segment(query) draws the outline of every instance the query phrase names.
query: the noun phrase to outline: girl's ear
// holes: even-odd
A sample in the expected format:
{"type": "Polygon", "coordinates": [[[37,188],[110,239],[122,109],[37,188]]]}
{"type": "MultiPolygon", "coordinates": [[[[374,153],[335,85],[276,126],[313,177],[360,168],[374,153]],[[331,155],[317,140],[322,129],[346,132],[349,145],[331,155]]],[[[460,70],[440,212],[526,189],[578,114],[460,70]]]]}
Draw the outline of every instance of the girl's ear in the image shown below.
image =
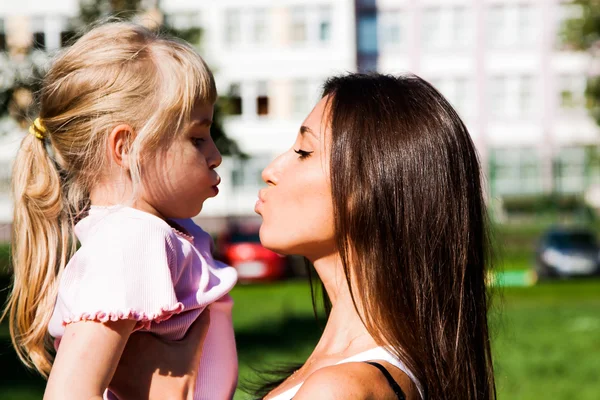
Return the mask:
{"type": "Polygon", "coordinates": [[[130,145],[133,141],[134,137],[134,132],[130,125],[125,124],[121,124],[112,129],[108,139],[108,149],[111,160],[121,167],[128,170],[130,165],[130,145]]]}

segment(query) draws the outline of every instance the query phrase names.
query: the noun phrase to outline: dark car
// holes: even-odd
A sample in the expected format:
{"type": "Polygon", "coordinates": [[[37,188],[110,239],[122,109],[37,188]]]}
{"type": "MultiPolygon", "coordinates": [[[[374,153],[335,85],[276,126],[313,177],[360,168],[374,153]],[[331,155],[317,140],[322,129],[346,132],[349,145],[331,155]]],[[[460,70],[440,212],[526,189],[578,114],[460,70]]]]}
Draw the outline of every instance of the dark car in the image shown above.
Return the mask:
{"type": "Polygon", "coordinates": [[[600,248],[598,241],[594,232],[584,229],[577,229],[555,228],[545,233],[542,237],[539,244],[536,255],[536,271],[540,279],[551,278],[586,276],[600,275],[600,248]]]}
{"type": "Polygon", "coordinates": [[[248,228],[245,229],[238,228],[229,230],[229,231],[219,236],[217,241],[216,256],[224,262],[236,268],[238,272],[238,278],[240,282],[247,282],[270,281],[281,279],[286,275],[286,258],[274,252],[263,247],[260,242],[258,229],[248,228]]]}

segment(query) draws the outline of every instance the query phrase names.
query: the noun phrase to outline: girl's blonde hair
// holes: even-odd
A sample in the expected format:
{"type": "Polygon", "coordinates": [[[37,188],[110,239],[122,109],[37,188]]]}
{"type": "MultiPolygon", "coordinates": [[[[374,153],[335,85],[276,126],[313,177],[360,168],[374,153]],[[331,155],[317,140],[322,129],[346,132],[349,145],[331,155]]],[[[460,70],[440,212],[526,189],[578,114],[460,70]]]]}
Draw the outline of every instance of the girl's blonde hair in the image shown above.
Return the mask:
{"type": "Polygon", "coordinates": [[[44,80],[40,96],[40,119],[46,131],[43,141],[31,134],[24,138],[14,164],[12,188],[14,199],[12,250],[14,281],[4,316],[9,312],[12,341],[22,362],[47,376],[53,360],[51,339],[47,330],[56,299],[59,275],[76,250],[77,240],[73,231],[74,224],[89,205],[89,192],[107,164],[107,137],[113,128],[122,122],[130,125],[136,133],[130,147],[132,161],[130,167],[133,183],[140,183],[140,159],[167,145],[188,120],[195,103],[214,104],[217,95],[213,76],[206,64],[190,45],[163,37],[141,26],[123,22],[111,22],[94,28],[57,56],[44,80]]]}

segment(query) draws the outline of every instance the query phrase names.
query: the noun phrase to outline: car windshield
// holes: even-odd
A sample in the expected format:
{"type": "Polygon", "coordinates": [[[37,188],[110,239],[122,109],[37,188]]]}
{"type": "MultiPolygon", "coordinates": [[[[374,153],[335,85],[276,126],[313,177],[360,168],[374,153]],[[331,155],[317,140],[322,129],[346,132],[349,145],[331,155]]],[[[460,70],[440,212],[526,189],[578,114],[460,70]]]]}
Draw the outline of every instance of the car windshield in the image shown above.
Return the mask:
{"type": "Polygon", "coordinates": [[[592,234],[584,233],[555,233],[550,236],[549,241],[550,245],[554,246],[560,249],[581,248],[593,248],[596,246],[596,242],[595,238],[592,234]]]}

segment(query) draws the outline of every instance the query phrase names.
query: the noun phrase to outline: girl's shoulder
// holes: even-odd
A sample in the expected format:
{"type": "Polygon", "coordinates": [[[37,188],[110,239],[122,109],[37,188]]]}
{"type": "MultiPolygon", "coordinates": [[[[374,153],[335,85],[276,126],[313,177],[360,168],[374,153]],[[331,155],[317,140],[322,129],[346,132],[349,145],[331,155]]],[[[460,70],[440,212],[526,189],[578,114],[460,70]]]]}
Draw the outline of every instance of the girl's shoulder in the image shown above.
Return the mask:
{"type": "Polygon", "coordinates": [[[165,221],[158,217],[149,213],[129,207],[123,206],[99,207],[92,206],[87,216],[77,223],[75,227],[75,232],[82,244],[88,238],[92,238],[96,236],[108,236],[120,239],[135,239],[139,237],[144,237],[149,230],[161,236],[167,237],[173,235],[173,230],[165,221]]]}

